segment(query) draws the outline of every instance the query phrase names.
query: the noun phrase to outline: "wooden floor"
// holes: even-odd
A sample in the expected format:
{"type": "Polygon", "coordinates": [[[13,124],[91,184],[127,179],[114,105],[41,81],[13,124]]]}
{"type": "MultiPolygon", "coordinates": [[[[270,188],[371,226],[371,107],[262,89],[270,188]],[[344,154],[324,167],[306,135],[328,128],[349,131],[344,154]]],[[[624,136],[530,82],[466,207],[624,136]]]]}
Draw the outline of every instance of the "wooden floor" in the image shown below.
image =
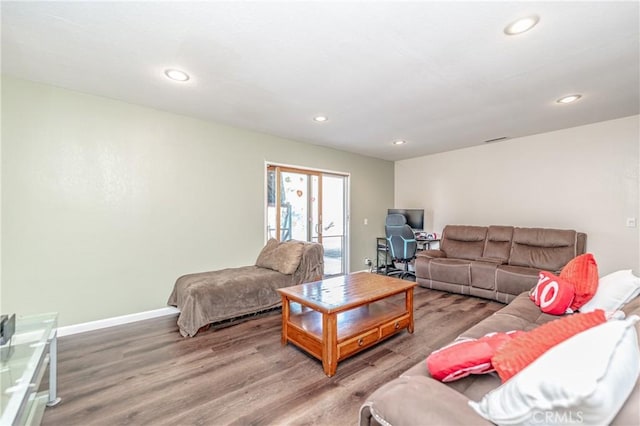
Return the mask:
{"type": "Polygon", "coordinates": [[[184,338],[177,332],[176,315],[65,337],[59,339],[58,392],[63,402],[46,410],[43,425],[263,425],[307,424],[314,425],[357,425],[359,407],[370,393],[425,358],[433,350],[449,342],[465,329],[502,307],[500,303],[416,287],[415,295],[415,334],[403,332],[339,364],[336,375],[331,378],[325,376],[320,362],[291,345],[282,346],[280,342],[281,322],[279,311],[225,328],[203,332],[192,338],[184,338]]]}

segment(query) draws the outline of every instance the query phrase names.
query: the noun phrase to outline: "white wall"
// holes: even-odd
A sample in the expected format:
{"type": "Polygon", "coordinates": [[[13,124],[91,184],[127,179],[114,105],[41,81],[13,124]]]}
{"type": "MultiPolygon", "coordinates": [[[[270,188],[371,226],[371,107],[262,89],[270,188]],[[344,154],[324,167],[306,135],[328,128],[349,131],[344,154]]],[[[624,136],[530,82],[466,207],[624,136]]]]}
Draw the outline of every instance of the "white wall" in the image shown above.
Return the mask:
{"type": "Polygon", "coordinates": [[[640,115],[464,149],[395,162],[395,205],[403,207],[425,207],[425,229],[440,232],[446,224],[492,225],[507,225],[575,229],[587,233],[587,250],[595,255],[601,275],[621,268],[632,268],[636,274],[640,273],[640,249],[639,228],[626,228],[626,218],[633,217],[640,221],[640,115]]]}
{"type": "Polygon", "coordinates": [[[386,209],[393,204],[393,163],[275,137],[112,100],[2,76],[2,255],[1,311],[25,314],[48,311],[60,312],[60,325],[75,324],[164,307],[177,276],[187,273],[253,264],[264,242],[265,161],[343,172],[351,174],[351,270],[363,269],[362,258],[375,255],[375,236],[382,234],[386,209]]]}

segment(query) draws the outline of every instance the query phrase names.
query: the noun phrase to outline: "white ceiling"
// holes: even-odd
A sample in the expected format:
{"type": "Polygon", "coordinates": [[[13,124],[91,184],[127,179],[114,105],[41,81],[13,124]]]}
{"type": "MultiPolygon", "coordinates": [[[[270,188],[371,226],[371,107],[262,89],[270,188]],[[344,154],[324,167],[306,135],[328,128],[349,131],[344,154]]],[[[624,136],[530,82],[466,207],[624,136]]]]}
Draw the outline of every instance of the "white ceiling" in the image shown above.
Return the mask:
{"type": "Polygon", "coordinates": [[[18,77],[250,129],[297,140],[390,160],[402,159],[476,145],[497,137],[513,138],[640,113],[640,2],[629,2],[305,2],[299,1],[277,2],[2,2],[2,72],[18,77]],[[506,36],[502,29],[514,19],[531,14],[540,15],[540,23],[532,30],[518,36],[506,36]],[[193,77],[186,84],[169,81],[162,75],[165,68],[182,68],[193,77]],[[557,98],[574,92],[584,95],[580,102],[568,105],[555,104],[557,98]],[[320,124],[311,120],[317,114],[326,114],[330,121],[320,124]],[[409,142],[402,146],[392,146],[391,141],[401,138],[409,142]]]}

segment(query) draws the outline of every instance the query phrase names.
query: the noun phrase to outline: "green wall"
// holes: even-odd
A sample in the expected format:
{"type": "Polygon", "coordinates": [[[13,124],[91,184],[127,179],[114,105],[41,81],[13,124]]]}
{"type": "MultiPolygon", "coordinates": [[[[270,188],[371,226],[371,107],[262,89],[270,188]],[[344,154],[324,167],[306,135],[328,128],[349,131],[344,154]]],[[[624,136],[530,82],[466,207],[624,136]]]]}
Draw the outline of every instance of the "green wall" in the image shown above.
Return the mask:
{"type": "Polygon", "coordinates": [[[2,192],[1,311],[25,314],[49,311],[60,312],[60,325],[69,325],[164,307],[176,277],[186,273],[252,264],[264,242],[264,173],[265,161],[350,173],[351,271],[363,269],[362,259],[375,256],[375,237],[382,234],[386,209],[393,205],[394,166],[391,162],[298,142],[112,100],[2,76],[2,192]]]}

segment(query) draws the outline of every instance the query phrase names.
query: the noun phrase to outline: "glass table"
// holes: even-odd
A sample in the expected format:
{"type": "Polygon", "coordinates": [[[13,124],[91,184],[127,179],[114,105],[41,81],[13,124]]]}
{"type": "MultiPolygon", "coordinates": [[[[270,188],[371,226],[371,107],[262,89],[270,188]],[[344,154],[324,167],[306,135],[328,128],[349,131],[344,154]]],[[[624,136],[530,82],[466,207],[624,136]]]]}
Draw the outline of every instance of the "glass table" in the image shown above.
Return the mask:
{"type": "Polygon", "coordinates": [[[28,316],[16,316],[15,333],[10,342],[0,347],[0,425],[10,425],[39,424],[46,406],[52,406],[61,401],[56,395],[57,375],[57,312],[28,316]],[[49,365],[49,387],[47,391],[38,392],[44,373],[49,365]]]}

